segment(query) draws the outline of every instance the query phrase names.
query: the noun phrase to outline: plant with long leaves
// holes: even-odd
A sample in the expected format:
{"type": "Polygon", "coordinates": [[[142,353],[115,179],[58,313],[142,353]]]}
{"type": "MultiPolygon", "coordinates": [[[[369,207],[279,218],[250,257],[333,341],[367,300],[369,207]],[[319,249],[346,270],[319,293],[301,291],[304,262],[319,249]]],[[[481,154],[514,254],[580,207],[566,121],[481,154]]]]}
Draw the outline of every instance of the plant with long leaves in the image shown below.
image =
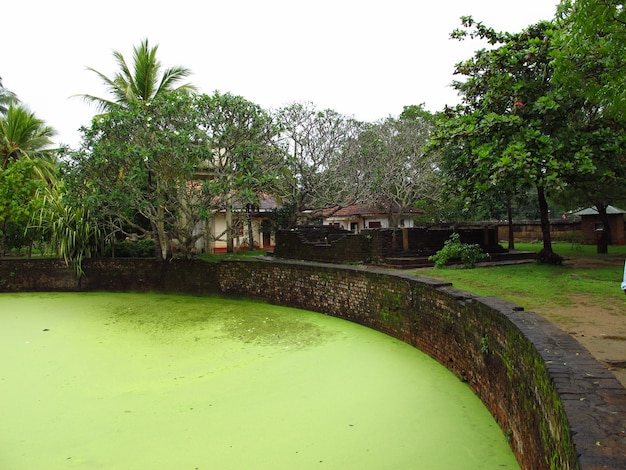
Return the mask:
{"type": "Polygon", "coordinates": [[[58,187],[44,189],[41,195],[42,207],[37,217],[33,218],[32,229],[39,229],[45,237],[49,237],[51,245],[56,249],[58,255],[63,259],[67,266],[71,266],[75,277],[79,279],[84,276],[83,261],[93,256],[102,246],[104,235],[98,224],[91,216],[89,210],[83,207],[76,207],[65,203],[58,187]]]}
{"type": "Polygon", "coordinates": [[[162,71],[162,64],[157,58],[158,45],[150,46],[148,39],[143,39],[139,45],[133,48],[133,55],[132,68],[127,62],[122,53],[118,51],[113,52],[119,71],[111,77],[90,67],[87,69],[98,75],[105,85],[107,92],[113,97],[104,98],[88,94],[78,95],[88,102],[95,104],[100,111],[107,112],[117,106],[124,106],[134,103],[148,104],[157,97],[172,91],[185,92],[195,91],[196,87],[188,83],[178,85],[179,82],[189,76],[191,72],[188,68],[177,66],[167,68],[162,71]]]}
{"type": "Polygon", "coordinates": [[[53,143],[51,139],[55,134],[54,129],[47,125],[32,112],[22,105],[11,103],[8,108],[6,115],[0,117],[0,168],[5,169],[11,160],[28,159],[35,161],[33,168],[34,176],[50,181],[54,180],[56,176],[56,158],[57,150],[52,148],[53,143]]]}
{"type": "Polygon", "coordinates": [[[7,113],[9,105],[12,103],[18,104],[19,102],[16,95],[12,92],[3,86],[2,82],[2,78],[0,76],[0,115],[4,115],[7,113]]]}

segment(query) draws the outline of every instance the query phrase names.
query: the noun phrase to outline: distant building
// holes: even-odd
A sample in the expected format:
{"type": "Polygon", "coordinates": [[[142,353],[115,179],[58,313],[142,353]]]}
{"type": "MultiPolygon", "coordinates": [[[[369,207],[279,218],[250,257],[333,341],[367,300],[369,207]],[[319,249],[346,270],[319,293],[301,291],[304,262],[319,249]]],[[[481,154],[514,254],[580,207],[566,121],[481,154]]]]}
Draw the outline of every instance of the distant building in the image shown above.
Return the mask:
{"type": "MultiPolygon", "coordinates": [[[[581,223],[581,230],[583,237],[582,244],[596,244],[599,233],[603,228],[597,208],[595,206],[573,212],[574,216],[580,217],[581,223]]],[[[624,215],[626,211],[609,205],[607,211],[611,236],[611,244],[616,245],[626,245],[624,215]]]]}
{"type": "MultiPolygon", "coordinates": [[[[323,218],[323,225],[330,225],[359,234],[363,229],[390,228],[394,226],[389,219],[389,212],[384,207],[377,205],[362,205],[356,204],[340,209],[335,212],[329,211],[329,215],[323,218]]],[[[414,224],[413,219],[415,216],[422,215],[423,211],[412,208],[402,211],[400,214],[394,213],[393,217],[397,218],[399,227],[413,228],[414,224]]]]}
{"type": "MultiPolygon", "coordinates": [[[[259,204],[247,208],[239,202],[233,201],[233,221],[232,225],[234,248],[236,250],[249,247],[247,224],[248,217],[250,217],[252,224],[254,243],[254,249],[272,249],[275,243],[273,234],[268,228],[269,217],[271,213],[280,207],[276,200],[268,194],[259,194],[259,204]]],[[[208,223],[205,232],[209,232],[209,237],[203,237],[196,243],[196,249],[210,253],[226,252],[227,247],[226,236],[226,212],[222,210],[215,213],[208,223]]],[[[204,230],[199,226],[197,230],[204,230]]]]}

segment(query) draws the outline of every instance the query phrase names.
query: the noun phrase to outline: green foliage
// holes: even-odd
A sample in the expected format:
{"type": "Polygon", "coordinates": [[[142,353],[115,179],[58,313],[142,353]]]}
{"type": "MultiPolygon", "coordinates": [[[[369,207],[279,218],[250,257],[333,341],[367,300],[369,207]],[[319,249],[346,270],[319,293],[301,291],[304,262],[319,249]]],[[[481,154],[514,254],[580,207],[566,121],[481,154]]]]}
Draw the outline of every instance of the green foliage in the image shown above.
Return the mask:
{"type": "Polygon", "coordinates": [[[90,67],[87,69],[97,74],[104,84],[108,92],[112,95],[112,99],[98,97],[86,94],[80,95],[85,101],[96,104],[101,111],[109,111],[119,106],[126,106],[132,104],[139,104],[148,105],[155,99],[173,91],[185,93],[194,91],[195,87],[190,84],[176,85],[192,73],[189,69],[179,66],[170,67],[162,71],[162,65],[157,58],[158,45],[150,47],[148,39],[144,39],[139,45],[133,48],[133,57],[132,68],[128,66],[127,61],[119,51],[112,52],[119,70],[113,77],[108,77],[102,73],[90,67]]]}
{"type": "Polygon", "coordinates": [[[460,235],[455,232],[446,241],[443,248],[434,255],[427,258],[435,263],[435,267],[440,268],[444,267],[449,261],[456,260],[460,260],[465,268],[474,268],[479,261],[489,258],[488,254],[483,252],[479,245],[475,244],[468,244],[460,242],[460,235]]]}
{"type": "Polygon", "coordinates": [[[0,115],[6,115],[8,108],[11,103],[19,103],[19,101],[14,93],[3,86],[2,82],[2,78],[0,76],[0,115]]]}
{"type": "Polygon", "coordinates": [[[26,229],[31,218],[39,209],[41,201],[37,196],[37,190],[44,186],[44,181],[32,177],[32,171],[35,164],[32,160],[26,159],[7,161],[6,168],[0,168],[0,257],[9,249],[19,248],[30,241],[30,236],[26,229]]]}
{"type": "Polygon", "coordinates": [[[576,142],[576,127],[586,118],[581,108],[583,99],[579,96],[565,94],[555,84],[553,78],[553,55],[558,24],[543,22],[530,26],[518,33],[499,33],[465,16],[462,29],[452,33],[455,38],[480,38],[495,46],[477,51],[474,57],[457,65],[456,74],[466,76],[465,80],[453,83],[462,98],[462,103],[441,113],[437,128],[434,147],[448,151],[445,170],[450,182],[449,190],[468,200],[471,204],[484,198],[485,194],[508,200],[532,186],[536,188],[537,201],[544,233],[544,249],[551,251],[547,197],[549,191],[559,191],[566,185],[568,176],[589,173],[594,169],[588,153],[581,151],[576,142]]]}
{"type": "Polygon", "coordinates": [[[439,154],[435,152],[426,153],[425,149],[430,139],[433,117],[420,106],[407,106],[399,119],[390,117],[370,125],[365,126],[359,137],[359,143],[362,160],[359,178],[365,188],[364,197],[366,201],[376,204],[387,212],[391,227],[397,227],[401,217],[414,208],[416,200],[432,206],[440,200],[441,184],[439,166],[439,154]]]}
{"type": "Polygon", "coordinates": [[[81,149],[70,153],[65,170],[65,176],[75,207],[85,206],[106,225],[108,235],[118,232],[147,235],[156,240],[160,257],[166,259],[172,256],[170,240],[177,239],[178,254],[187,258],[194,255],[196,241],[205,234],[196,227],[204,226],[216,210],[232,211],[236,202],[241,207],[257,201],[257,194],[273,182],[272,158],[275,152],[271,142],[275,131],[271,118],[258,106],[238,96],[217,94],[212,96],[180,94],[171,92],[153,98],[149,107],[135,101],[122,107],[112,107],[108,113],[95,118],[90,129],[83,129],[84,137],[81,149]]]}
{"type": "Polygon", "coordinates": [[[489,338],[487,334],[486,334],[481,337],[480,342],[480,350],[482,354],[488,354],[490,350],[489,345],[489,338]]]}
{"type": "Polygon", "coordinates": [[[556,70],[555,79],[567,88],[584,95],[586,99],[603,109],[603,112],[615,119],[622,120],[626,119],[626,83],[624,79],[624,57],[626,57],[626,11],[623,1],[613,0],[562,0],[559,6],[559,18],[563,26],[558,39],[558,48],[555,57],[556,70]]]}
{"type": "Polygon", "coordinates": [[[538,263],[543,264],[561,265],[563,262],[563,257],[552,251],[546,251],[544,248],[535,255],[535,259],[538,263]]]}
{"type": "Polygon", "coordinates": [[[95,254],[101,247],[103,236],[101,229],[91,215],[88,209],[81,207],[75,207],[65,203],[57,189],[47,189],[43,198],[43,204],[38,217],[34,219],[34,227],[50,237],[51,244],[57,251],[58,255],[64,259],[66,265],[71,266],[75,277],[79,280],[84,274],[82,266],[84,260],[95,254]]]}
{"type": "Polygon", "coordinates": [[[107,256],[123,257],[144,258],[149,258],[154,257],[156,246],[154,239],[144,239],[142,240],[126,240],[118,242],[115,242],[113,247],[107,246],[104,253],[107,256]]]}
{"type": "Polygon", "coordinates": [[[18,105],[11,101],[5,115],[0,115],[0,168],[5,170],[11,161],[22,159],[31,159],[36,163],[32,167],[33,176],[48,180],[54,180],[56,171],[55,165],[56,161],[56,151],[49,148],[52,143],[51,138],[55,134],[54,130],[23,105],[18,105]]]}
{"type": "MultiPolygon", "coordinates": [[[[453,283],[455,287],[482,295],[502,298],[522,306],[528,310],[549,313],[552,306],[561,308],[580,304],[581,295],[587,297],[589,301],[601,304],[607,299],[614,299],[625,302],[620,286],[623,276],[623,263],[612,266],[594,268],[589,266],[581,267],[533,263],[518,265],[507,265],[479,268],[479,276],[475,270],[453,269],[420,269],[419,274],[453,283]]],[[[569,257],[597,258],[606,259],[606,255],[596,255],[594,246],[584,246],[582,251],[574,250],[570,244],[556,242],[555,250],[569,257]]],[[[515,243],[520,250],[528,251],[540,249],[542,245],[534,244],[515,243]]],[[[626,257],[626,246],[615,246],[613,256],[626,257]]]]}
{"type": "Polygon", "coordinates": [[[222,199],[231,194],[242,204],[258,202],[258,193],[267,190],[275,179],[279,167],[278,154],[274,141],[278,129],[271,116],[258,105],[240,96],[216,92],[212,95],[196,95],[193,102],[193,117],[203,141],[209,152],[203,164],[208,177],[204,183],[210,193],[222,199]]]}
{"type": "Polygon", "coordinates": [[[283,164],[277,176],[274,195],[284,201],[288,201],[294,204],[293,216],[290,226],[295,226],[298,221],[312,222],[330,208],[340,208],[362,198],[364,189],[360,177],[367,162],[357,143],[363,124],[350,117],[341,114],[331,109],[317,110],[312,103],[294,103],[276,111],[275,117],[280,127],[280,145],[284,155],[283,164]]]}

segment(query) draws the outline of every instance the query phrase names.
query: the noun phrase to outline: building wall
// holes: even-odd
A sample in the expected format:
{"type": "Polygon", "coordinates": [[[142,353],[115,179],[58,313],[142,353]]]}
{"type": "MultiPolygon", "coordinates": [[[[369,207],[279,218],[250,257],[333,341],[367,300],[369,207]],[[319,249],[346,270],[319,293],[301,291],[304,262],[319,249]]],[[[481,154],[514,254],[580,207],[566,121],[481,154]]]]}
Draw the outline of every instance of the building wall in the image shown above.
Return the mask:
{"type": "Polygon", "coordinates": [[[493,252],[502,250],[497,241],[498,228],[493,225],[458,227],[405,228],[364,230],[357,234],[339,230],[330,225],[312,227],[302,227],[295,230],[281,230],[277,232],[274,253],[277,257],[282,258],[342,263],[381,263],[389,256],[407,253],[424,256],[430,255],[441,249],[446,241],[455,231],[459,233],[461,242],[480,245],[486,251],[493,252]]]}
{"type": "Polygon", "coordinates": [[[300,262],[251,260],[214,263],[177,260],[162,263],[155,260],[105,259],[85,262],[86,275],[79,284],[62,262],[51,260],[0,260],[0,292],[55,290],[76,291],[100,290],[181,292],[195,294],[219,294],[237,297],[250,297],[277,304],[306,309],[356,322],[400,339],[428,353],[470,386],[490,411],[506,436],[523,469],[626,469],[623,432],[626,413],[626,390],[578,342],[538,315],[501,300],[481,297],[455,289],[449,284],[429,279],[368,269],[300,262]]]}
{"type": "MultiPolygon", "coordinates": [[[[199,251],[211,253],[221,253],[226,252],[227,247],[225,229],[226,231],[226,220],[224,214],[216,214],[210,221],[208,225],[208,231],[213,235],[207,239],[204,237],[197,242],[196,247],[199,251]],[[214,239],[222,234],[218,239],[214,239]]],[[[261,225],[264,219],[263,217],[254,217],[252,221],[253,234],[255,247],[266,249],[270,249],[274,247],[275,241],[275,236],[271,234],[268,241],[261,230],[261,225]]],[[[241,220],[238,225],[239,229],[234,238],[234,247],[236,251],[244,246],[247,250],[248,243],[247,221],[241,220]]],[[[234,214],[232,218],[236,220],[239,215],[234,214]]],[[[204,232],[205,228],[197,227],[204,232]]]]}
{"type": "MultiPolygon", "coordinates": [[[[602,223],[599,216],[582,216],[581,221],[582,243],[587,244],[596,244],[599,236],[598,229],[602,227],[602,223]]],[[[626,244],[624,229],[624,218],[623,214],[617,214],[615,215],[608,215],[612,241],[612,245],[622,245],[626,244]]]]}
{"type": "MultiPolygon", "coordinates": [[[[385,229],[390,228],[390,226],[388,218],[383,216],[368,216],[364,217],[330,217],[324,220],[324,225],[330,225],[335,226],[344,230],[349,230],[359,234],[363,230],[380,228],[385,229]]],[[[400,223],[400,227],[405,227],[407,228],[414,227],[414,222],[411,217],[401,219],[400,223]]]]}
{"type": "MultiPolygon", "coordinates": [[[[560,220],[558,221],[552,221],[550,226],[552,241],[576,242],[580,243],[582,238],[580,222],[571,220],[560,220]]],[[[513,223],[514,240],[517,242],[535,242],[540,243],[543,239],[541,225],[539,221],[519,221],[513,223]]],[[[503,241],[508,241],[509,228],[507,223],[498,223],[498,238],[503,241]]]]}
{"type": "MultiPolygon", "coordinates": [[[[596,231],[596,224],[600,223],[599,218],[591,216],[585,216],[577,220],[553,220],[550,225],[552,241],[557,241],[592,245],[596,244],[598,235],[596,231]]],[[[516,242],[541,242],[543,238],[540,221],[516,221],[513,225],[514,238],[516,242]]],[[[610,215],[611,230],[614,245],[626,245],[625,231],[624,227],[625,223],[623,215],[610,215]]],[[[509,229],[507,223],[498,223],[498,234],[499,240],[507,241],[509,229]]]]}

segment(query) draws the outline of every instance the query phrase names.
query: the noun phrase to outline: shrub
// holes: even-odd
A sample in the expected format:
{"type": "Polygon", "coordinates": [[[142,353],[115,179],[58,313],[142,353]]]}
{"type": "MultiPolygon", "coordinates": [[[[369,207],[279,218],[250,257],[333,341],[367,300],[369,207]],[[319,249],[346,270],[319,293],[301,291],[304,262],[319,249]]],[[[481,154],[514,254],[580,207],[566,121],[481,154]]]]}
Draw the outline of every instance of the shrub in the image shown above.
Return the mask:
{"type": "MultiPolygon", "coordinates": [[[[145,239],[136,241],[128,240],[119,242],[115,242],[114,250],[113,253],[115,257],[124,257],[149,258],[155,256],[155,241],[152,239],[145,239]]],[[[105,252],[107,256],[111,256],[112,252],[111,247],[107,247],[105,252]]]]}
{"type": "Polygon", "coordinates": [[[427,259],[434,262],[436,268],[440,268],[444,266],[451,260],[456,259],[460,259],[465,268],[474,268],[478,261],[489,258],[488,254],[484,253],[478,244],[468,244],[460,242],[460,235],[455,232],[446,241],[443,248],[427,259]]]}
{"type": "Polygon", "coordinates": [[[553,252],[549,252],[542,248],[535,256],[535,260],[540,264],[562,265],[564,258],[561,256],[553,252]]]}

